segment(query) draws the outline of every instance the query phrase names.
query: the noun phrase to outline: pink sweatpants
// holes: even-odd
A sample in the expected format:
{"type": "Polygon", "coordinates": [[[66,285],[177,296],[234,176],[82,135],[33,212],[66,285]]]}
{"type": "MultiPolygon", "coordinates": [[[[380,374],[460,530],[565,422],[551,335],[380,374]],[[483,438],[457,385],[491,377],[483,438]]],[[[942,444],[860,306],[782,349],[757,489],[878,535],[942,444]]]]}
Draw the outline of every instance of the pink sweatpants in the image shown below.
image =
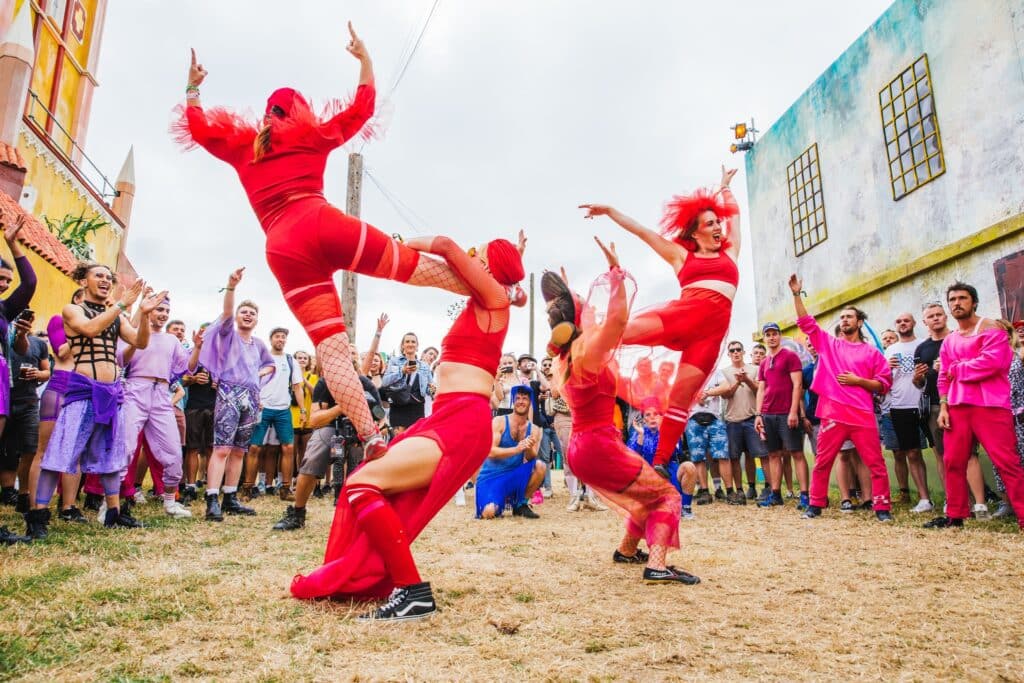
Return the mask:
{"type": "Polygon", "coordinates": [[[827,507],[829,480],[834,461],[844,442],[848,439],[853,442],[861,458],[870,471],[872,486],[873,508],[877,511],[886,511],[891,508],[890,497],[890,487],[886,465],[882,453],[879,433],[876,425],[860,427],[824,419],[822,419],[817,442],[818,451],[813,470],[810,491],[810,504],[817,507],[827,507]]]}
{"type": "Polygon", "coordinates": [[[1024,529],[1024,472],[1017,455],[1013,416],[1010,410],[1004,408],[963,405],[949,405],[950,429],[945,432],[944,441],[945,451],[943,459],[946,476],[946,515],[954,519],[967,519],[970,515],[966,471],[974,440],[980,442],[1005,483],[1007,496],[1015,512],[1020,526],[1024,529]]]}

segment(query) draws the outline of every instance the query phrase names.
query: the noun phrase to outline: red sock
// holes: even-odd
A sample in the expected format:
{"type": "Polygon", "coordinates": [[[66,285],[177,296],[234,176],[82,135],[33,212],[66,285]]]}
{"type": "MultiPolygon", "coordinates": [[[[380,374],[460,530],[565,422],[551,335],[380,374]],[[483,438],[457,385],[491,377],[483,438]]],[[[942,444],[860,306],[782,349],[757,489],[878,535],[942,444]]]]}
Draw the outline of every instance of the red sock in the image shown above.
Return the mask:
{"type": "Polygon", "coordinates": [[[659,442],[653,460],[653,465],[664,465],[669,462],[684,431],[688,420],[688,411],[670,405],[663,418],[659,433],[659,442]]]}
{"type": "Polygon", "coordinates": [[[396,586],[401,587],[419,583],[421,579],[410,551],[408,539],[401,521],[379,488],[368,484],[353,484],[345,487],[344,492],[351,506],[361,530],[366,533],[371,545],[382,557],[389,573],[396,586]]]}

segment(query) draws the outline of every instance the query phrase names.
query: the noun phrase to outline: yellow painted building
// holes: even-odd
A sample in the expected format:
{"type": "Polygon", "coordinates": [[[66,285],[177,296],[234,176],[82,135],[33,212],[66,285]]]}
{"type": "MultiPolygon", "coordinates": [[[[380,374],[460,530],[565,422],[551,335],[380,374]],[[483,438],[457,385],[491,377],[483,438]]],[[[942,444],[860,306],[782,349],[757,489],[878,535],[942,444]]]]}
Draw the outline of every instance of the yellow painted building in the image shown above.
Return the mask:
{"type": "Polygon", "coordinates": [[[93,92],[98,83],[94,73],[99,54],[107,0],[8,0],[0,3],[0,31],[0,77],[0,99],[21,101],[22,107],[0,124],[0,157],[0,168],[15,180],[0,184],[0,206],[9,212],[20,210],[30,216],[21,237],[40,281],[32,305],[40,321],[57,313],[77,286],[67,276],[78,257],[56,238],[47,223],[59,224],[77,216],[104,225],[86,238],[80,254],[115,268],[123,280],[134,280],[135,273],[123,250],[134,190],[134,171],[130,152],[118,180],[112,183],[84,152],[93,92]]]}

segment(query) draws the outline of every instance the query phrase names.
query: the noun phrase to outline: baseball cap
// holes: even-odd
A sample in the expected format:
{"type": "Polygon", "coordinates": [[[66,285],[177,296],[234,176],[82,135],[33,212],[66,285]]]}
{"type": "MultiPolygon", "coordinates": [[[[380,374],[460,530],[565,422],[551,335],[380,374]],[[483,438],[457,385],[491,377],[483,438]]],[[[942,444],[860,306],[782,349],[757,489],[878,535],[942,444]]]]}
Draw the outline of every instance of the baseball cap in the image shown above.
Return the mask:
{"type": "Polygon", "coordinates": [[[536,363],[538,361],[532,355],[528,354],[523,354],[518,357],[517,363],[521,363],[524,360],[528,360],[532,361],[536,363]]]}
{"type": "Polygon", "coordinates": [[[770,330],[774,330],[781,333],[781,329],[779,325],[775,322],[769,322],[764,324],[762,328],[762,334],[770,330]]]}

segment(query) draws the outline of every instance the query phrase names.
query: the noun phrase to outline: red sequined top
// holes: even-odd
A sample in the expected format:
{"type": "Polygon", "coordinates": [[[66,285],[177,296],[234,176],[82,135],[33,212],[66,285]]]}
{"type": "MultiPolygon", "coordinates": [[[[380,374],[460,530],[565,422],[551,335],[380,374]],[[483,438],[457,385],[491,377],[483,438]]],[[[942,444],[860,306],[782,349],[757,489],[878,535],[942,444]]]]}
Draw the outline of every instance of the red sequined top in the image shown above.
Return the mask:
{"type": "Polygon", "coordinates": [[[692,253],[688,255],[682,267],[677,274],[678,281],[681,288],[701,280],[718,280],[737,287],[739,278],[739,274],[737,265],[724,249],[719,251],[717,256],[708,258],[701,258],[692,253]]]}

